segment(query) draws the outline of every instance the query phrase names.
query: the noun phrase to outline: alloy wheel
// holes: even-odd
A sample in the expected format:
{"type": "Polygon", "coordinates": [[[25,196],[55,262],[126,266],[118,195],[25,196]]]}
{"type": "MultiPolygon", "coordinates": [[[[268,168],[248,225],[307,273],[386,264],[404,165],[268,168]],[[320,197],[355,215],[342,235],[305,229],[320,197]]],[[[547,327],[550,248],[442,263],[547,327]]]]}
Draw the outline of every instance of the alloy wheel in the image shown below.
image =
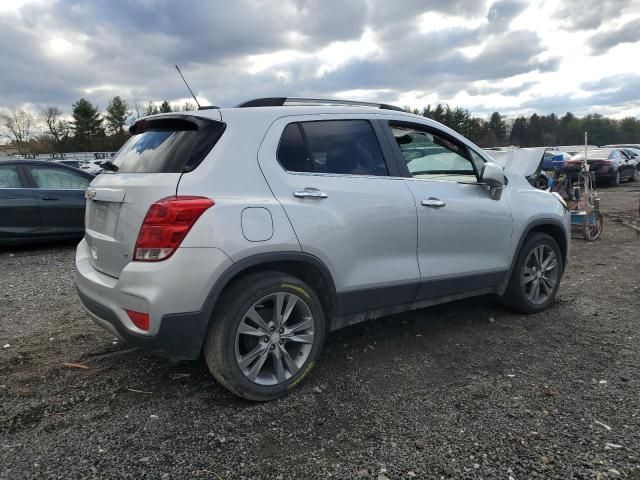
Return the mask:
{"type": "Polygon", "coordinates": [[[546,302],[552,294],[559,279],[559,268],[558,260],[554,251],[550,246],[543,244],[534,247],[529,253],[526,258],[523,273],[523,284],[526,296],[533,303],[538,305],[546,302]]]}
{"type": "Polygon", "coordinates": [[[244,315],[237,329],[235,340],[235,357],[238,367],[249,380],[260,385],[275,385],[283,383],[295,375],[305,363],[311,353],[315,336],[315,323],[310,308],[304,300],[292,293],[278,292],[269,295],[256,302],[244,315]]]}

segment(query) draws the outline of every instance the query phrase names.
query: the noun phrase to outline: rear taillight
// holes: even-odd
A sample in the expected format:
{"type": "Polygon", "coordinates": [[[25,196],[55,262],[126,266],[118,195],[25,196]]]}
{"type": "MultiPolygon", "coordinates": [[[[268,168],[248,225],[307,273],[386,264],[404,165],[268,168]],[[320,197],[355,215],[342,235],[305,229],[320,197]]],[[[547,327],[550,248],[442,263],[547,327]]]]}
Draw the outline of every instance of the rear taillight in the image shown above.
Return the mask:
{"type": "Polygon", "coordinates": [[[169,258],[179,246],[195,222],[206,210],[214,205],[214,201],[206,197],[188,196],[170,196],[157,201],[149,207],[139,232],[134,251],[134,260],[141,261],[160,261],[169,258]]]}

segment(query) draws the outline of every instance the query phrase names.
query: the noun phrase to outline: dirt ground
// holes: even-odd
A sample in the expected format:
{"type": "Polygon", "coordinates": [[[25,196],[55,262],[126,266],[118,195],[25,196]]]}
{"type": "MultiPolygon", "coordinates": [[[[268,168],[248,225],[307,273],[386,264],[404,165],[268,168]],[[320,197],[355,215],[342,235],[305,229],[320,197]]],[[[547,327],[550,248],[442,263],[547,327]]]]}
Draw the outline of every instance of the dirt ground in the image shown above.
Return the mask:
{"type": "Polygon", "coordinates": [[[575,236],[570,261],[556,305],[547,312],[527,317],[507,311],[491,298],[478,298],[391,317],[330,334],[318,367],[302,387],[284,399],[264,404],[246,402],[232,396],[209,376],[202,362],[171,363],[127,347],[96,327],[82,311],[72,283],[74,244],[0,250],[0,478],[260,479],[371,478],[380,480],[402,478],[495,478],[521,480],[527,478],[640,478],[640,237],[632,225],[640,225],[637,209],[640,183],[600,190],[606,230],[600,240],[590,244],[575,236]],[[88,369],[66,368],[64,362],[83,363],[88,369]]]}

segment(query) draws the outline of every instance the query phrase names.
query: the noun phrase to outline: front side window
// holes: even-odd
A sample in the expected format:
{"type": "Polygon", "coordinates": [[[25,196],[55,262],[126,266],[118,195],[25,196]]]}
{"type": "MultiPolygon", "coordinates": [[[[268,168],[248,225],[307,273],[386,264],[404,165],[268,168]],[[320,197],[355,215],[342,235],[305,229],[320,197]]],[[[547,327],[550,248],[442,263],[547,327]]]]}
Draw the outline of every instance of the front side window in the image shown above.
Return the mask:
{"type": "Polygon", "coordinates": [[[84,176],[63,168],[56,168],[45,166],[30,166],[30,170],[36,184],[37,188],[44,189],[76,189],[83,190],[89,185],[90,180],[84,176]]]}
{"type": "Polygon", "coordinates": [[[370,123],[365,120],[330,120],[328,121],[315,121],[290,124],[284,130],[278,150],[278,160],[287,171],[335,174],[378,176],[387,176],[388,172],[376,135],[370,123]]]}
{"type": "Polygon", "coordinates": [[[22,186],[16,166],[10,165],[0,165],[0,188],[21,188],[22,186]]]}
{"type": "Polygon", "coordinates": [[[481,157],[473,162],[469,156],[468,150],[464,146],[445,137],[426,130],[400,124],[391,124],[390,126],[406,163],[408,170],[412,177],[420,179],[454,181],[477,181],[476,172],[474,168],[474,162],[485,162],[481,157]]]}

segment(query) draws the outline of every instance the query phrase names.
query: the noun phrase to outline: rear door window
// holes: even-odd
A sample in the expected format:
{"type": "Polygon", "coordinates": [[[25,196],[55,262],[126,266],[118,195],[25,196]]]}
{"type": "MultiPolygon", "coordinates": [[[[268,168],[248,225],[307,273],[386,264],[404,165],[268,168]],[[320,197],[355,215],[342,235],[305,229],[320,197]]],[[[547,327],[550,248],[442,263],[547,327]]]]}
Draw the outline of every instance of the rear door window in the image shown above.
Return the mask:
{"type": "Polygon", "coordinates": [[[112,162],[117,168],[116,173],[179,173],[193,170],[204,158],[215,144],[224,130],[224,123],[201,118],[191,120],[163,117],[156,119],[140,120],[132,128],[134,134],[113,158],[112,162]]]}
{"type": "Polygon", "coordinates": [[[300,122],[288,125],[283,132],[278,151],[278,158],[282,166],[289,171],[334,174],[377,176],[387,176],[388,172],[384,158],[375,133],[370,123],[365,120],[329,120],[323,121],[300,122]]]}
{"type": "Polygon", "coordinates": [[[22,188],[22,186],[18,172],[17,167],[12,165],[0,165],[0,188],[22,188]]]}
{"type": "Polygon", "coordinates": [[[31,165],[29,168],[37,188],[44,189],[84,190],[90,184],[90,179],[80,174],[64,168],[58,168],[46,166],[35,166],[31,165]]]}

